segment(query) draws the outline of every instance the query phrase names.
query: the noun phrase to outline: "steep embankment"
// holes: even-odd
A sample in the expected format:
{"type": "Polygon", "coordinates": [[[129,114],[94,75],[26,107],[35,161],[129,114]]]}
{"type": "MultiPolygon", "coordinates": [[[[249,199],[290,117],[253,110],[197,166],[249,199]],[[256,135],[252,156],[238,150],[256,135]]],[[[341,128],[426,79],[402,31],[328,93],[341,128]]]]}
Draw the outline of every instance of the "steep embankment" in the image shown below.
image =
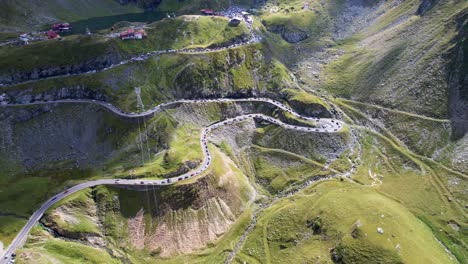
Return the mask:
{"type": "MultiPolygon", "coordinates": [[[[161,257],[166,257],[203,250],[214,251],[222,257],[224,253],[217,248],[222,240],[223,235],[229,231],[240,215],[246,212],[255,196],[254,191],[248,184],[245,177],[225,155],[215,149],[214,167],[203,177],[184,184],[141,191],[127,190],[108,187],[99,187],[93,190],[88,190],[69,198],[47,213],[43,223],[60,235],[72,240],[71,244],[92,246],[99,251],[107,250],[110,257],[124,261],[132,261],[150,263],[157,261],[161,257]]],[[[50,247],[57,239],[51,240],[26,247],[20,254],[20,258],[27,257],[30,253],[41,259],[66,257],[67,255],[50,247]]],[[[38,239],[43,235],[36,233],[33,239],[38,239]]],[[[147,187],[130,187],[130,189],[143,189],[147,187]]]]}
{"type": "Polygon", "coordinates": [[[468,32],[468,10],[466,9],[459,13],[456,18],[457,35],[453,40],[453,47],[451,51],[451,64],[449,65],[448,82],[450,90],[449,91],[449,107],[453,130],[452,138],[458,139],[467,134],[468,130],[468,42],[467,38],[468,32]]]}
{"type": "Polygon", "coordinates": [[[65,76],[69,74],[77,74],[101,70],[111,66],[115,66],[122,62],[126,63],[128,59],[150,52],[186,48],[202,48],[212,46],[226,46],[236,43],[246,42],[250,37],[247,26],[243,23],[235,27],[228,26],[229,19],[222,17],[188,16],[181,16],[174,18],[169,18],[147,25],[146,29],[148,37],[142,40],[132,40],[122,41],[114,36],[102,35],[74,35],[65,37],[61,40],[47,40],[36,42],[26,46],[14,47],[5,46],[0,48],[0,81],[1,85],[7,85],[57,76],[65,76]]]}

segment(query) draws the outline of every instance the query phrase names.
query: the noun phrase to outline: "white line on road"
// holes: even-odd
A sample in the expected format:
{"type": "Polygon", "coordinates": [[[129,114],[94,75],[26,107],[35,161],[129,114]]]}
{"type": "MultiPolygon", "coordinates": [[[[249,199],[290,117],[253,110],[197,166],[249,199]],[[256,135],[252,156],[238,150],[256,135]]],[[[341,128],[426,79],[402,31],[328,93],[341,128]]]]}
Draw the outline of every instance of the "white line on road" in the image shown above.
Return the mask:
{"type": "Polygon", "coordinates": [[[318,122],[315,128],[287,124],[279,120],[263,114],[247,114],[224,120],[213,124],[203,129],[200,138],[200,143],[204,157],[201,165],[191,171],[181,175],[161,180],[144,180],[140,179],[136,180],[122,179],[104,179],[85,182],[74,186],[63,192],[57,194],[48,200],[36,211],[32,214],[27,223],[21,230],[6,250],[0,264],[8,264],[12,259],[12,255],[18,247],[21,247],[25,241],[29,232],[37,223],[46,211],[57,202],[74,193],[83,189],[100,185],[120,185],[161,186],[168,185],[200,175],[208,168],[212,160],[212,156],[209,150],[207,138],[209,133],[213,130],[222,126],[243,121],[252,118],[260,119],[282,127],[288,129],[305,132],[331,133],[339,131],[343,126],[343,122],[333,119],[313,117],[308,117],[298,114],[289,107],[269,98],[258,98],[230,99],[225,98],[221,99],[179,100],[161,104],[149,110],[139,113],[127,113],[119,109],[115,106],[109,103],[101,101],[84,99],[64,99],[55,101],[41,102],[36,102],[21,104],[13,104],[1,105],[1,107],[8,107],[47,104],[62,103],[91,103],[100,105],[108,109],[119,116],[131,118],[144,117],[151,115],[168,107],[183,103],[227,102],[261,102],[271,104],[301,119],[318,122]]]}

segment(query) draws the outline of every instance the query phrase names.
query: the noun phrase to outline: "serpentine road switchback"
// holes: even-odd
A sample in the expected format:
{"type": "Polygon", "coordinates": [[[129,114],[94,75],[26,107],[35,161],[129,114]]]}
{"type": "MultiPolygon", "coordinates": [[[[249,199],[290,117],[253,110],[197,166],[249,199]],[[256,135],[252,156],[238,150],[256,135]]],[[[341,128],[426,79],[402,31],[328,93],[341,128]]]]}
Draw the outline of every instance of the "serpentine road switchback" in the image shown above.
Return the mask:
{"type": "Polygon", "coordinates": [[[224,99],[179,100],[161,104],[149,110],[138,113],[128,113],[121,110],[115,106],[106,102],[88,99],[65,99],[53,101],[41,102],[36,102],[21,104],[6,104],[0,105],[0,107],[8,107],[47,104],[60,103],[91,103],[101,105],[117,115],[130,118],[143,117],[148,116],[174,105],[188,103],[223,102],[259,102],[271,104],[291,114],[300,119],[311,121],[315,121],[316,127],[309,127],[290,125],[266,115],[262,114],[250,114],[242,115],[215,123],[203,129],[200,138],[200,142],[203,154],[203,162],[195,169],[187,173],[174,177],[162,180],[122,179],[104,179],[85,182],[74,186],[52,197],[48,200],[36,211],[32,214],[27,223],[21,230],[6,250],[3,257],[0,260],[0,264],[6,264],[12,262],[16,249],[22,246],[26,239],[29,232],[38,222],[46,211],[56,203],[66,197],[83,189],[99,185],[125,185],[152,186],[161,186],[173,184],[176,182],[191,178],[202,174],[211,164],[212,156],[209,150],[207,138],[209,133],[213,130],[222,126],[246,120],[252,118],[269,122],[280,126],[287,129],[305,132],[332,133],[339,131],[343,126],[343,122],[338,120],[314,117],[306,117],[299,114],[294,111],[289,107],[271,99],[264,98],[224,99]]]}

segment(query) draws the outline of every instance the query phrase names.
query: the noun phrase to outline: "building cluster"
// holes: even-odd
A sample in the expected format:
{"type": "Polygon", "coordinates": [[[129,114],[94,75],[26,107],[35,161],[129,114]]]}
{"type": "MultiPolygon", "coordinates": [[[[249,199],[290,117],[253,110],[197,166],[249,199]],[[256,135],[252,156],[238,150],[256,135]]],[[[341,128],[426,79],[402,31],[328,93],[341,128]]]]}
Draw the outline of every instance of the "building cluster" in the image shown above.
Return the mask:
{"type": "Polygon", "coordinates": [[[245,11],[245,9],[238,7],[233,6],[235,7],[231,7],[226,10],[219,12],[214,12],[213,10],[209,9],[201,9],[200,11],[202,15],[209,16],[221,16],[226,17],[231,19],[229,24],[232,26],[236,26],[239,25],[244,19],[247,23],[251,18],[249,17],[249,13],[245,11]]]}
{"type": "Polygon", "coordinates": [[[48,30],[46,34],[48,39],[51,39],[60,38],[59,32],[63,32],[71,30],[72,28],[71,24],[67,23],[56,23],[52,25],[50,30],[48,30]]]}
{"type": "Polygon", "coordinates": [[[120,35],[119,35],[121,40],[135,39],[140,40],[147,37],[147,34],[145,30],[143,29],[138,29],[136,30],[132,28],[129,29],[120,33],[120,35]]]}

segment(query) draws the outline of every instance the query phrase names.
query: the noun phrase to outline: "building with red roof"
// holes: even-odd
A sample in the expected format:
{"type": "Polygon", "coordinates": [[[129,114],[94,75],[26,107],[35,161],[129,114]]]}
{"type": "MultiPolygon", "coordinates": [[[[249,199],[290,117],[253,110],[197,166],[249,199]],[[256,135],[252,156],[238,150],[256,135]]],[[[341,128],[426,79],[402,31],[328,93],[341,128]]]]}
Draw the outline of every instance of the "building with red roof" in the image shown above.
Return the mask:
{"type": "Polygon", "coordinates": [[[204,15],[214,15],[214,11],[210,9],[201,9],[200,12],[204,15]]]}
{"type": "Polygon", "coordinates": [[[47,35],[48,39],[53,39],[58,38],[61,36],[59,35],[55,32],[56,31],[50,30],[48,32],[47,30],[47,35]]]}
{"type": "Polygon", "coordinates": [[[147,37],[147,35],[144,29],[140,29],[136,30],[132,28],[131,28],[126,31],[120,33],[120,37],[122,40],[133,39],[142,39],[147,37]]]}

